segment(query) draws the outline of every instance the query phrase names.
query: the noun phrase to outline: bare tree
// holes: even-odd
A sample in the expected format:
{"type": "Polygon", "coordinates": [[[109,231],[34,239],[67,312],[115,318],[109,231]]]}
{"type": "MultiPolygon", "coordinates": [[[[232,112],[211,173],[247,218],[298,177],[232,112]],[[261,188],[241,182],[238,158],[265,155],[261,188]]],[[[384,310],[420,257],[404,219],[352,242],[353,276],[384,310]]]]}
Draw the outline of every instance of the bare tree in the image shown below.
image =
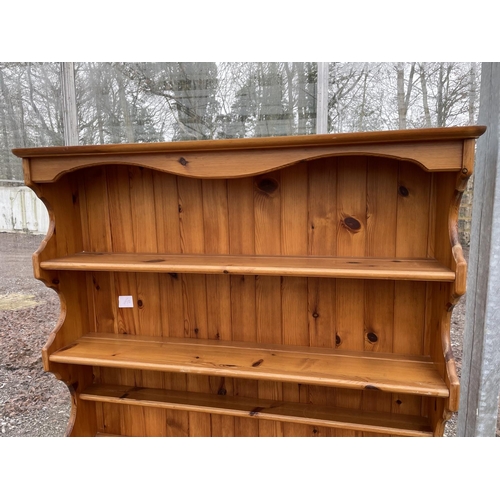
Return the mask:
{"type": "MultiPolygon", "coordinates": [[[[165,63],[75,63],[79,134],[82,144],[222,138],[315,133],[317,66],[313,62],[165,63]]],[[[346,63],[334,62],[329,64],[328,132],[341,132],[403,128],[460,125],[474,123],[477,115],[479,68],[478,63],[414,63],[346,63]]],[[[13,147],[55,145],[63,144],[62,107],[58,63],[0,63],[0,176],[22,178],[20,163],[9,153],[13,147]]]]}
{"type": "Polygon", "coordinates": [[[407,116],[414,83],[415,71],[415,62],[410,63],[409,75],[405,79],[405,68],[406,64],[401,62],[396,64],[397,80],[397,91],[398,113],[398,121],[400,129],[407,129],[407,116]]]}
{"type": "Polygon", "coordinates": [[[429,128],[432,126],[430,109],[429,106],[428,92],[427,87],[427,67],[426,63],[420,63],[419,66],[421,87],[422,93],[422,98],[424,115],[424,119],[425,127],[429,128]]]}

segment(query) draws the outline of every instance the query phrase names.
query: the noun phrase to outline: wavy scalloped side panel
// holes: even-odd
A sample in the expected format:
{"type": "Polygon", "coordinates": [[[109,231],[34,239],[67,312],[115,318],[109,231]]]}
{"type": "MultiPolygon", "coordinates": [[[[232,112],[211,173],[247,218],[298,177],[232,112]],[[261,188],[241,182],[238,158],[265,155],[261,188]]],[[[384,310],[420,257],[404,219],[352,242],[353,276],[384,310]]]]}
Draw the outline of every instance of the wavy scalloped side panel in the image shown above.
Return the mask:
{"type": "Polygon", "coordinates": [[[449,237],[456,268],[456,277],[453,295],[451,299],[452,304],[456,304],[461,296],[465,294],[466,290],[467,270],[467,263],[463,255],[462,247],[459,240],[458,227],[458,220],[461,201],[469,179],[473,172],[474,168],[474,161],[475,141],[465,141],[463,147],[463,162],[461,171],[457,175],[455,192],[449,210],[449,237]]]}
{"type": "Polygon", "coordinates": [[[25,182],[32,189],[47,208],[49,215],[49,228],[47,234],[33,256],[34,275],[48,287],[56,291],[60,301],[60,314],[56,324],[47,341],[42,351],[42,358],[45,370],[53,372],[60,380],[64,380],[68,377],[61,371],[62,367],[53,365],[49,360],[50,353],[65,345],[74,338],[78,338],[86,329],[75,328],[74,324],[79,323],[76,316],[79,311],[71,312],[68,320],[68,307],[73,311],[75,302],[86,307],[87,301],[86,296],[82,297],[81,290],[85,291],[85,282],[82,289],[82,276],[70,276],[60,272],[46,271],[40,268],[40,262],[60,255],[64,255],[83,250],[81,230],[81,216],[80,212],[78,179],[74,176],[65,176],[55,183],[45,184],[39,184],[33,183],[29,174],[29,165],[25,165],[25,182]]]}
{"type": "MultiPolygon", "coordinates": [[[[60,302],[60,313],[55,326],[51,332],[42,350],[42,362],[45,371],[51,371],[48,356],[48,352],[64,322],[66,314],[66,302],[58,287],[59,282],[58,277],[58,273],[54,271],[48,271],[41,269],[40,264],[42,260],[51,258],[57,255],[55,235],[55,214],[52,206],[45,196],[43,187],[31,181],[30,159],[23,159],[23,167],[25,179],[25,184],[34,191],[37,196],[45,206],[49,215],[49,227],[46,235],[32,256],[34,277],[42,282],[47,287],[56,291],[60,302]]],[[[62,380],[63,376],[58,372],[53,372],[57,379],[62,380]]]]}
{"type": "MultiPolygon", "coordinates": [[[[64,346],[72,336],[76,339],[83,334],[83,330],[76,329],[71,325],[66,323],[68,308],[64,282],[61,289],[60,278],[57,272],[46,271],[40,268],[40,262],[57,255],[58,244],[56,233],[56,214],[52,203],[58,204],[59,196],[53,196],[54,187],[40,186],[30,181],[29,160],[23,160],[25,173],[25,182],[31,188],[46,207],[49,214],[49,225],[48,232],[38,248],[34,253],[32,258],[35,278],[41,280],[47,287],[56,291],[60,302],[60,315],[42,350],[42,361],[44,370],[53,373],[56,378],[64,382],[68,388],[71,398],[71,411],[65,435],[95,435],[96,431],[95,418],[93,409],[82,408],[78,396],[78,387],[82,388],[91,383],[92,369],[87,367],[73,367],[65,365],[51,363],[49,359],[50,353],[64,346]],[[48,197],[54,201],[49,202],[48,197]]],[[[83,406],[90,406],[87,402],[83,406]]]]}
{"type": "Polygon", "coordinates": [[[468,181],[474,170],[474,162],[475,140],[465,140],[463,146],[463,160],[462,167],[456,178],[455,191],[450,204],[448,215],[448,223],[449,237],[456,277],[451,289],[448,306],[447,323],[441,325],[441,339],[443,355],[445,360],[445,380],[450,390],[450,397],[446,408],[448,412],[458,411],[460,395],[460,384],[451,342],[450,331],[451,314],[454,307],[466,292],[467,272],[467,265],[459,239],[458,228],[458,219],[461,200],[468,181]]]}

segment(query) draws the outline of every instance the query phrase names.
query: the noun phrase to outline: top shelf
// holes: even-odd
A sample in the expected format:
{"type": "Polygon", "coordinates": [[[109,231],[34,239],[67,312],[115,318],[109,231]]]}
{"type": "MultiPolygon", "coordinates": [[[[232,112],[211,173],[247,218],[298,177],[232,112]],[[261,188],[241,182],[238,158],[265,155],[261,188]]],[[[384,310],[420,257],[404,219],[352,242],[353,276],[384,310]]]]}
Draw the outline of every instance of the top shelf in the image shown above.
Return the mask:
{"type": "Polygon", "coordinates": [[[138,272],[218,274],[255,275],[372,279],[431,281],[454,282],[456,273],[444,266],[434,259],[415,259],[348,257],[284,256],[232,255],[123,253],[91,253],[83,252],[41,262],[40,267],[46,270],[138,272]]]}
{"type": "Polygon", "coordinates": [[[418,129],[391,130],[332,134],[320,134],[234,139],[201,140],[173,142],[125,144],[88,145],[27,148],[12,149],[13,154],[22,158],[94,155],[153,153],[184,153],[190,151],[202,152],[213,151],[227,151],[272,148],[298,148],[310,146],[332,146],[378,144],[388,144],[400,142],[447,141],[470,139],[476,139],[485,132],[486,126],[466,126],[464,127],[453,127],[418,129]]]}
{"type": "MultiPolygon", "coordinates": [[[[158,171],[191,178],[208,179],[230,179],[260,175],[305,161],[336,156],[376,156],[412,162],[417,167],[429,172],[459,172],[463,170],[464,152],[474,148],[472,142],[485,131],[485,127],[452,127],[450,128],[424,129],[296,136],[234,139],[143,144],[118,144],[14,149],[12,153],[24,159],[25,181],[31,187],[36,184],[54,182],[64,174],[83,168],[105,165],[138,166],[158,171]]],[[[469,162],[467,169],[462,175],[467,176],[472,174],[473,162],[469,162]]]]}

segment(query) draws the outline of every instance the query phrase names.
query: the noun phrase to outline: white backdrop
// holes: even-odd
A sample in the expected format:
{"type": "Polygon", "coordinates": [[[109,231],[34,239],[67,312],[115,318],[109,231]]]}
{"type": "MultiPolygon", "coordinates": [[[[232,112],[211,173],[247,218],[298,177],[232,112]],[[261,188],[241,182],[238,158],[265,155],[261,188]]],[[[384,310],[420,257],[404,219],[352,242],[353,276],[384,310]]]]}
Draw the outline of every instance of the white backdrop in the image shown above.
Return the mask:
{"type": "Polygon", "coordinates": [[[48,229],[49,221],[48,213],[42,202],[37,198],[32,190],[24,186],[0,186],[0,232],[25,232],[46,234],[48,229]]]}

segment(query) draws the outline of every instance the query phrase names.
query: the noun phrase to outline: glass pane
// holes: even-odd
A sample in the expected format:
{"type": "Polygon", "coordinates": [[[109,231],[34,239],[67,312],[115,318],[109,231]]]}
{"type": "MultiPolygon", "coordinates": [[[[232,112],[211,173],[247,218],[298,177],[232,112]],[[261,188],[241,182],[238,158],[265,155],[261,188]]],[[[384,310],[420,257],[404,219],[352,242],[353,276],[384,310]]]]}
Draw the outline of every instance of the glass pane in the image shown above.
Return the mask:
{"type": "Polygon", "coordinates": [[[11,148],[64,145],[61,110],[62,106],[59,63],[0,63],[0,179],[19,180],[23,179],[21,161],[11,153],[11,148]]]}
{"type": "Polygon", "coordinates": [[[347,63],[331,62],[329,66],[329,76],[328,131],[332,133],[343,132],[458,126],[476,123],[479,102],[480,63],[460,62],[395,62],[373,63],[347,63]]]}
{"type": "Polygon", "coordinates": [[[315,133],[316,111],[316,63],[271,63],[161,62],[157,63],[76,63],[76,79],[80,142],[84,144],[193,140],[315,133]]]}

